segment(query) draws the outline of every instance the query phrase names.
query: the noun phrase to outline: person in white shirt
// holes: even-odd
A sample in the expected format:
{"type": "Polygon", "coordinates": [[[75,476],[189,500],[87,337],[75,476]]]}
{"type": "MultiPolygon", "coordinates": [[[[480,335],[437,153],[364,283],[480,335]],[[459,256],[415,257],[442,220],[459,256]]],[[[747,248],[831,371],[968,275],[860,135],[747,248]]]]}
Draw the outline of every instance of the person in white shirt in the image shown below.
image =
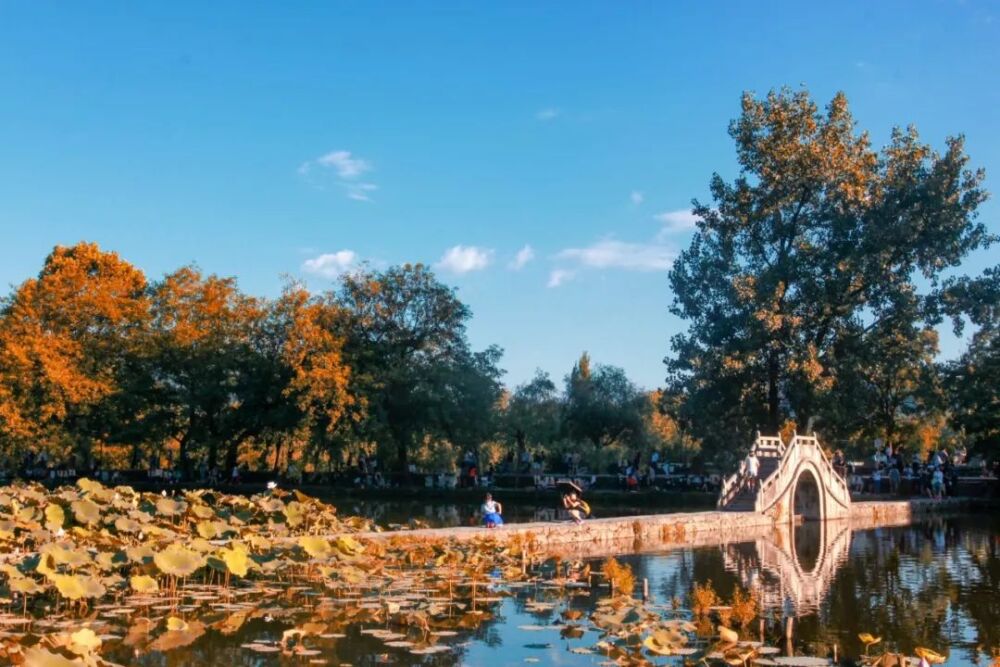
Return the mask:
{"type": "Polygon", "coordinates": [[[756,490],[758,481],[759,471],[759,460],[756,456],[755,452],[752,449],[746,459],[746,467],[745,465],[748,487],[752,490],[756,490]]]}
{"type": "Polygon", "coordinates": [[[492,528],[503,525],[502,512],[502,504],[493,499],[491,494],[487,493],[484,502],[481,507],[482,518],[484,525],[488,528],[492,528]]]}

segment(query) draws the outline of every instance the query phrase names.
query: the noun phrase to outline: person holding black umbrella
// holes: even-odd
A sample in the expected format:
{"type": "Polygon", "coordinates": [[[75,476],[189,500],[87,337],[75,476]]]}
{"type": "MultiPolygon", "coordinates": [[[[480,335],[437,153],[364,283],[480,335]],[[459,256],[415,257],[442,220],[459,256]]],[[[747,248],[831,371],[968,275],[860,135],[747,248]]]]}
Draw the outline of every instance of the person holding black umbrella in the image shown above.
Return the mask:
{"type": "Polygon", "coordinates": [[[590,508],[588,504],[579,497],[583,490],[576,483],[571,480],[560,480],[558,483],[562,492],[562,502],[563,508],[567,511],[574,522],[578,525],[582,523],[584,518],[590,514],[590,508]]]}

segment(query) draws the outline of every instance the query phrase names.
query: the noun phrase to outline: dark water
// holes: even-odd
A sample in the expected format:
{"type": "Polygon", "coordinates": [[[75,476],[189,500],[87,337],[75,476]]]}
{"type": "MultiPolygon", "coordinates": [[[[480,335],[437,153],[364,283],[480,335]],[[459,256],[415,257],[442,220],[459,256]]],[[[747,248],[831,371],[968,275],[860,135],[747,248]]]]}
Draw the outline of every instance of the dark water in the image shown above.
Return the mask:
{"type": "MultiPolygon", "coordinates": [[[[335,505],[341,514],[369,518],[384,527],[407,525],[412,518],[429,527],[450,527],[479,525],[481,521],[479,510],[481,503],[458,504],[439,501],[402,501],[364,500],[345,498],[332,498],[328,501],[335,505]]],[[[556,520],[556,504],[531,504],[503,502],[503,517],[506,524],[556,520]]],[[[618,504],[612,505],[594,503],[592,509],[594,518],[605,517],[632,516],[647,514],[658,511],[649,507],[636,507],[618,504]]]]}
{"type": "MultiPolygon", "coordinates": [[[[765,630],[762,638],[755,620],[750,635],[782,650],[782,655],[829,656],[836,644],[840,659],[853,665],[864,649],[856,636],[863,631],[883,637],[883,647],[912,656],[915,646],[926,646],[948,655],[947,666],[989,666],[991,647],[1000,647],[1000,516],[982,516],[942,519],[910,526],[853,532],[819,524],[808,524],[791,531],[780,531],[766,540],[619,557],[633,568],[639,582],[647,578],[654,603],[666,603],[676,597],[687,607],[685,599],[693,584],[708,581],[727,599],[736,585],[756,591],[764,603],[765,630]],[[794,638],[789,646],[783,637],[783,618],[794,617],[794,638]]],[[[297,622],[280,616],[255,618],[227,637],[212,629],[191,646],[164,653],[108,656],[121,662],[139,662],[150,665],[229,665],[328,664],[374,665],[389,664],[458,665],[600,665],[606,656],[571,652],[595,646],[601,634],[589,629],[579,638],[563,638],[559,632],[560,611],[579,608],[587,616],[607,590],[585,589],[572,596],[556,596],[542,586],[514,589],[514,595],[493,605],[494,617],[476,628],[439,640],[450,650],[434,655],[413,655],[405,649],[391,648],[361,630],[383,627],[364,623],[345,626],[342,637],[317,638],[310,643],[320,653],[305,658],[259,653],[240,647],[248,642],[275,641],[297,622]],[[531,601],[552,601],[553,607],[539,610],[531,601]]],[[[681,658],[652,658],[655,664],[683,665],[681,658]]]]}

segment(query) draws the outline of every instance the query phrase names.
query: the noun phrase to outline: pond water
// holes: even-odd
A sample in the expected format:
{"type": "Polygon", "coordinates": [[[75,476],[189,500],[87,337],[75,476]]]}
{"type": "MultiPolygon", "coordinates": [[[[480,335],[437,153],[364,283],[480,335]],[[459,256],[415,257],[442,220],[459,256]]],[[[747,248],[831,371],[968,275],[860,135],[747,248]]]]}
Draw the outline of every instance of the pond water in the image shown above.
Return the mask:
{"type": "MultiPolygon", "coordinates": [[[[988,665],[991,647],[1000,647],[1000,516],[984,516],[942,519],[910,526],[856,532],[810,523],[767,540],[624,556],[618,558],[632,567],[638,582],[648,579],[652,609],[666,617],[688,617],[690,612],[673,610],[671,602],[687,607],[685,599],[693,584],[709,581],[724,599],[738,586],[756,591],[764,605],[764,637],[757,620],[740,636],[764,641],[786,655],[829,656],[836,644],[840,659],[853,664],[864,651],[857,634],[866,631],[883,638],[871,651],[880,654],[883,647],[912,656],[915,646],[926,646],[948,655],[947,666],[988,665]],[[794,616],[794,640],[785,643],[782,618],[794,616]]],[[[106,656],[118,662],[151,665],[280,665],[290,664],[411,665],[612,665],[600,651],[591,652],[602,636],[587,619],[608,589],[598,579],[593,587],[578,585],[568,589],[536,584],[480,593],[487,620],[465,630],[461,622],[435,639],[442,653],[415,654],[405,647],[391,647],[391,639],[406,641],[407,637],[386,635],[386,624],[324,620],[323,632],[302,642],[310,648],[303,656],[282,655],[276,646],[285,630],[325,617],[309,602],[290,609],[270,602],[268,608],[253,610],[228,634],[212,628],[191,645],[164,653],[133,654],[125,645],[106,656]],[[579,616],[578,629],[568,629],[566,617],[579,616]]],[[[653,664],[683,665],[683,658],[645,656],[653,664]]]]}
{"type": "MultiPolygon", "coordinates": [[[[427,527],[451,527],[480,525],[479,503],[458,504],[446,501],[391,501],[333,497],[326,500],[337,506],[339,514],[369,518],[382,527],[405,525],[412,519],[427,527]]],[[[555,501],[551,504],[503,502],[503,519],[507,524],[556,520],[555,501]]],[[[652,508],[617,504],[595,503],[592,509],[594,518],[644,515],[658,510],[652,508]]]]}

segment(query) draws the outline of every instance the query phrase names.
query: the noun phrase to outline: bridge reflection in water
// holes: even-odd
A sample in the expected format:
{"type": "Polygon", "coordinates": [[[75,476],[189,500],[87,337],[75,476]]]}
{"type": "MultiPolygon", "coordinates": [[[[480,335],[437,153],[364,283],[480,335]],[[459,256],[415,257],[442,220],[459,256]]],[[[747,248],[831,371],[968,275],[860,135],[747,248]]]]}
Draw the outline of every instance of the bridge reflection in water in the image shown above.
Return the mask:
{"type": "Polygon", "coordinates": [[[753,541],[724,545],[722,551],[726,569],[736,574],[744,588],[755,592],[764,609],[781,610],[782,616],[803,615],[816,612],[824,600],[840,567],[848,559],[851,543],[851,530],[847,522],[840,521],[806,522],[798,525],[784,524],[776,525],[773,534],[753,541]]]}

